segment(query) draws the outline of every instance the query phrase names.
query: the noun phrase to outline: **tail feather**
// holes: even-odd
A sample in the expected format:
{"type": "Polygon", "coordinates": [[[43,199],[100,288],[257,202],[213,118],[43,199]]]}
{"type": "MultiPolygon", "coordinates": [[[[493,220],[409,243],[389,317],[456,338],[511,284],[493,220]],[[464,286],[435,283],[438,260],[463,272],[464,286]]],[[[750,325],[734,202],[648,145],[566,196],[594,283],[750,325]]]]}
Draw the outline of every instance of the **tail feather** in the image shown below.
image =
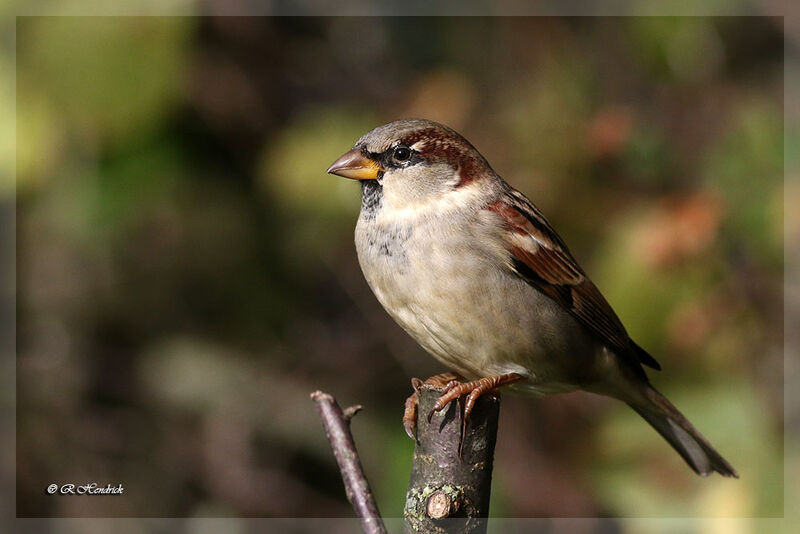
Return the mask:
{"type": "Polygon", "coordinates": [[[647,392],[648,402],[646,406],[638,404],[628,403],[638,413],[656,430],[661,434],[695,472],[702,476],[707,476],[715,471],[724,476],[738,478],[738,473],[713,447],[703,435],[662,395],[652,387],[648,387],[647,392]]]}
{"type": "Polygon", "coordinates": [[[630,345],[637,357],[640,363],[641,363],[656,370],[661,370],[661,366],[657,360],[651,355],[632,340],[631,339],[630,345]]]}

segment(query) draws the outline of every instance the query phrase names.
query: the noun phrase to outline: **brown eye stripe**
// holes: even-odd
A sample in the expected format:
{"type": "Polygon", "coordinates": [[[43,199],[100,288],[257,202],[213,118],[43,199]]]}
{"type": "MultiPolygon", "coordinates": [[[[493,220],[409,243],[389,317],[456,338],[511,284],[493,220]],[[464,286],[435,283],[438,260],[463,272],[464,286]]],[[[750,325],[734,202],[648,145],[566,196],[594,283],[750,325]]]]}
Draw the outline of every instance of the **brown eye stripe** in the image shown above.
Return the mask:
{"type": "Polygon", "coordinates": [[[457,133],[434,127],[414,131],[401,140],[403,144],[416,149],[424,159],[430,162],[444,161],[459,171],[460,179],[457,187],[470,183],[485,174],[489,168],[488,164],[472,145],[457,133]],[[413,146],[420,141],[424,142],[419,147],[413,146]]]}

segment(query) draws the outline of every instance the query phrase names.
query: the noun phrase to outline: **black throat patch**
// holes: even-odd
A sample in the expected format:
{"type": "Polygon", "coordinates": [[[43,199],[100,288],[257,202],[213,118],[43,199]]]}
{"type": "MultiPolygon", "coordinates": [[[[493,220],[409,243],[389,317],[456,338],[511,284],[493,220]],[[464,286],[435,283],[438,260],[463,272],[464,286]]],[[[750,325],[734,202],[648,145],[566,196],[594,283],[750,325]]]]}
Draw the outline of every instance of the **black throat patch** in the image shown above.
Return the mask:
{"type": "Polygon", "coordinates": [[[382,205],[383,195],[383,186],[376,180],[361,180],[362,195],[361,210],[362,215],[365,219],[370,220],[375,218],[382,205]]]}

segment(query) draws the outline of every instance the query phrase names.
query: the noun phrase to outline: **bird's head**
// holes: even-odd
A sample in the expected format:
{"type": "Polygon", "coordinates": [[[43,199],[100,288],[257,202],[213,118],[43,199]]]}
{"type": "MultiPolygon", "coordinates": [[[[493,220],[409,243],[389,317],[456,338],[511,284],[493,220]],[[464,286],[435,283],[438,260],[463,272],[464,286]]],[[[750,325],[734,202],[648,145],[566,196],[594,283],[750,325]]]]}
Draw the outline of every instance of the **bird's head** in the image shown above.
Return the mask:
{"type": "Polygon", "coordinates": [[[486,160],[464,137],[448,127],[431,121],[418,119],[404,119],[385,124],[370,131],[360,138],[351,150],[339,158],[328,168],[326,172],[357,180],[375,180],[381,186],[387,199],[398,207],[423,204],[441,198],[448,193],[468,185],[491,178],[494,174],[486,160]]]}

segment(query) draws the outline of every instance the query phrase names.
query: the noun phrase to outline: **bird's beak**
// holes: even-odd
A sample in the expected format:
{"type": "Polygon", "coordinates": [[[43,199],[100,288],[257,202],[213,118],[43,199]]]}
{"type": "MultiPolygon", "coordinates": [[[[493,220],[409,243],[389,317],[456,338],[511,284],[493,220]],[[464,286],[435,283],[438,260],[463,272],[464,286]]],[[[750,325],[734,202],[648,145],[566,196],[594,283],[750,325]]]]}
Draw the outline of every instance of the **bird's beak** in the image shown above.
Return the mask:
{"type": "Polygon", "coordinates": [[[362,180],[373,180],[378,178],[380,173],[384,171],[379,164],[372,159],[363,155],[359,149],[353,149],[343,155],[338,159],[325,171],[330,174],[334,174],[351,179],[362,180]]]}

